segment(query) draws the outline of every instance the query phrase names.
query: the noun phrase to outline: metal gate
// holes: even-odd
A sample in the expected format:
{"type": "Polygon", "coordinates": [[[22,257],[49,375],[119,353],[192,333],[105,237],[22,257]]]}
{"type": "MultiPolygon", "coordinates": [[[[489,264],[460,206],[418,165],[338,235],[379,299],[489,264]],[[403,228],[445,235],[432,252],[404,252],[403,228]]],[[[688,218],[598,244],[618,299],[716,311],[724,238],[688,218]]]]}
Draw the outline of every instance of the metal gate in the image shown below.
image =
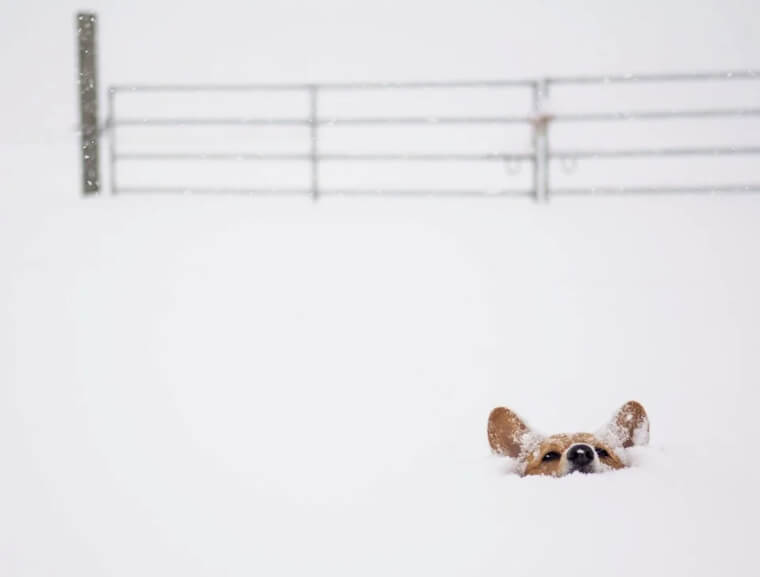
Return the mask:
{"type": "MultiPolygon", "coordinates": [[[[760,105],[760,74],[755,71],[560,77],[516,80],[384,83],[116,85],[107,88],[107,113],[102,132],[107,140],[108,189],[111,194],[162,193],[222,193],[325,196],[333,195],[523,196],[542,202],[557,196],[593,194],[760,192],[760,105]],[[234,171],[246,177],[262,173],[266,164],[285,167],[271,172],[286,181],[255,184],[204,182],[188,176],[200,164],[207,178],[211,166],[226,178],[234,171]],[[422,167],[435,177],[448,172],[439,185],[408,177],[417,186],[404,186],[405,167],[422,167]],[[236,100],[247,104],[259,98],[269,103],[258,109],[222,114],[214,112],[236,100]],[[196,130],[216,130],[216,139],[199,140],[191,147],[186,132],[196,130]],[[146,182],[145,175],[166,167],[175,181],[146,182]],[[339,184],[352,165],[361,165],[357,183],[339,184]],[[290,131],[291,148],[266,148],[271,143],[281,144],[282,131],[290,131]],[[381,177],[379,185],[362,184],[373,170],[381,177]],[[600,177],[579,174],[590,165],[598,166],[600,177]],[[276,111],[286,100],[294,105],[283,114],[276,111]],[[129,102],[142,99],[142,106],[130,113],[129,102]],[[251,134],[260,139],[258,149],[250,149],[251,134]],[[158,133],[171,136],[157,149],[158,137],[158,133]],[[489,174],[483,186],[467,185],[489,174]],[[240,129],[252,130],[248,136],[231,136],[240,129]],[[208,115],[206,104],[215,98],[217,104],[208,115]],[[391,173],[398,176],[389,187],[387,177],[391,173]],[[205,106],[187,108],[194,99],[205,106]],[[229,148],[233,140],[242,144],[240,149],[229,148]],[[347,130],[362,137],[344,138],[347,130]],[[336,149],[335,142],[344,139],[344,148],[336,149]],[[408,147],[416,137],[419,145],[408,147]]],[[[80,85],[83,131],[84,192],[99,192],[93,170],[97,170],[97,117],[93,117],[95,61],[80,57],[80,85]]],[[[94,15],[78,15],[80,55],[95,55],[94,15]]]]}

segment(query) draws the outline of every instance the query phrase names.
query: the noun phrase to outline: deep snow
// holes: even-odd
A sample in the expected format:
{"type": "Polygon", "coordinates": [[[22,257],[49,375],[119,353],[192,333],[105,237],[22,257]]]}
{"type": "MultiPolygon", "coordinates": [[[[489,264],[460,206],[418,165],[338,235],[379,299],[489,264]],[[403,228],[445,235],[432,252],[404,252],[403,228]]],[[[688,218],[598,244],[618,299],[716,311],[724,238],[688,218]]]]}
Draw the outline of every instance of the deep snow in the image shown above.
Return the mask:
{"type": "Polygon", "coordinates": [[[588,200],[556,202],[550,208],[502,201],[325,201],[321,204],[229,198],[122,199],[79,202],[19,222],[3,215],[3,419],[3,564],[7,575],[268,574],[490,573],[495,570],[541,575],[580,566],[589,574],[751,574],[758,469],[751,445],[756,437],[758,316],[755,224],[760,207],[757,198],[588,200]],[[596,429],[628,397],[646,404],[652,423],[652,446],[634,452],[634,467],[620,472],[556,480],[517,478],[509,461],[489,455],[484,425],[490,408],[507,403],[545,433],[596,429]]]}

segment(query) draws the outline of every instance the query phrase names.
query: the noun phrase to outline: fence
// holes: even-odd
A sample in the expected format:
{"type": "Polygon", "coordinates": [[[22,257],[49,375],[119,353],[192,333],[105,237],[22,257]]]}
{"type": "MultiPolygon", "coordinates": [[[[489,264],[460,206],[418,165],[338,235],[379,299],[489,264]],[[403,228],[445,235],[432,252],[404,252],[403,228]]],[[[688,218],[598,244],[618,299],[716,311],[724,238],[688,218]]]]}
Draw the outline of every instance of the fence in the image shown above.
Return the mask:
{"type": "MultiPolygon", "coordinates": [[[[107,89],[107,114],[103,132],[108,142],[108,177],[110,194],[145,193],[305,194],[315,199],[327,194],[440,195],[528,196],[540,202],[560,195],[669,193],[760,192],[760,174],[754,171],[760,143],[750,140],[757,130],[748,129],[747,122],[760,122],[760,107],[751,105],[760,95],[760,73],[753,71],[737,72],[565,77],[495,81],[379,83],[192,85],[114,85],[107,89]],[[120,177],[122,164],[127,163],[228,163],[243,164],[284,163],[307,167],[308,181],[297,185],[217,185],[138,183],[122,183],[120,177]],[[120,146],[119,131],[176,130],[195,127],[273,129],[299,129],[300,150],[245,150],[125,149],[120,146]],[[461,131],[472,128],[495,130],[497,134],[523,127],[521,146],[464,150],[460,147],[475,141],[455,136],[456,150],[441,150],[440,141],[430,150],[393,149],[376,151],[332,150],[324,143],[327,135],[343,128],[366,129],[363,142],[377,141],[377,129],[384,127],[411,131],[446,127],[461,131]],[[488,187],[450,186],[336,186],[326,182],[325,173],[331,166],[353,164],[389,166],[433,164],[435,173],[450,165],[480,166],[489,164],[504,168],[488,187]],[[672,181],[673,171],[665,168],[659,172],[668,182],[633,182],[643,173],[652,173],[651,166],[633,173],[630,182],[612,185],[601,183],[564,184],[562,174],[553,179],[558,166],[566,174],[576,171],[578,163],[671,159],[686,160],[684,176],[692,175],[695,159],[737,158],[752,161],[740,170],[729,166],[722,181],[694,180],[672,181]],[[132,116],[119,113],[122,100],[140,95],[164,98],[192,95],[215,95],[225,101],[233,97],[264,94],[279,100],[294,98],[305,104],[302,114],[175,115],[146,112],[132,116]],[[376,113],[346,114],[328,105],[330,98],[339,101],[349,95],[373,103],[367,95],[422,95],[423,103],[437,93],[454,102],[452,95],[470,91],[490,95],[516,94],[526,104],[512,107],[512,112],[476,113],[465,97],[455,113],[420,112],[413,114],[395,114],[384,109],[376,113]],[[633,93],[632,106],[622,109],[616,96],[613,108],[578,106],[588,98],[568,98],[571,110],[559,110],[549,95],[562,90],[592,89],[595,94],[616,87],[647,86],[646,99],[633,93]],[[688,122],[686,140],[667,145],[669,132],[643,131],[631,146],[621,146],[621,125],[661,123],[688,122]],[[613,146],[561,146],[562,127],[575,126],[575,135],[568,142],[590,141],[596,125],[610,131],[613,146]],[[717,121],[729,132],[713,143],[693,145],[695,126],[703,125],[714,128],[717,121]],[[715,86],[738,85],[740,94],[752,100],[714,106],[715,86]],[[680,100],[685,90],[690,93],[695,85],[708,86],[706,104],[685,107],[680,100]],[[523,186],[506,186],[522,165],[529,166],[530,181],[523,186]],[[667,86],[682,86],[674,105],[662,106],[667,86]]],[[[85,167],[84,192],[98,192],[97,118],[83,113],[83,163],[85,167]]],[[[93,15],[78,15],[80,54],[95,54],[93,15]]],[[[80,82],[82,110],[93,110],[94,84],[80,82]]],[[[94,59],[80,58],[80,78],[94,78],[94,59]]],[[[625,174],[624,169],[607,170],[607,176],[625,174]]]]}

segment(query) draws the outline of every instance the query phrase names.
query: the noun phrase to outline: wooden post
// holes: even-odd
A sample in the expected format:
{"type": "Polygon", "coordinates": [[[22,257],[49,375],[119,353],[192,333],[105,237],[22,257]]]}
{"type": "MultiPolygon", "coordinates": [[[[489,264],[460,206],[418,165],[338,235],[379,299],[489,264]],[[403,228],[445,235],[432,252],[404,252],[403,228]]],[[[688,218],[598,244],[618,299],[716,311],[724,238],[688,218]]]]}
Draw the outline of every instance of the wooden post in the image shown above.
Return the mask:
{"type": "Polygon", "coordinates": [[[82,168],[82,192],[86,195],[97,194],[100,189],[99,160],[99,140],[96,53],[96,15],[92,13],[78,13],[76,19],[78,37],[79,69],[78,81],[79,91],[82,168]]]}

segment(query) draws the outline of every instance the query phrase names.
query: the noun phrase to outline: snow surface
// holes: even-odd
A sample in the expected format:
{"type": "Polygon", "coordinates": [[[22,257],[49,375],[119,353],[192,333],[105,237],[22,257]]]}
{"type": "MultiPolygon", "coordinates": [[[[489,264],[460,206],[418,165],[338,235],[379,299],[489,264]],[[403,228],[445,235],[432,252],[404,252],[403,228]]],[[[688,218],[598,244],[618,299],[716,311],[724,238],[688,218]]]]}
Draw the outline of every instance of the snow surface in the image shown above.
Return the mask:
{"type": "Polygon", "coordinates": [[[489,573],[494,570],[542,575],[566,568],[578,546],[594,551],[586,572],[602,575],[751,573],[759,469],[751,448],[757,433],[758,328],[756,250],[758,199],[557,202],[549,208],[528,205],[417,201],[405,203],[326,201],[320,204],[239,199],[125,199],[73,203],[20,221],[3,215],[2,433],[2,567],[5,575],[270,574],[489,573]],[[594,430],[628,397],[644,402],[652,420],[652,447],[633,452],[633,468],[618,472],[560,479],[523,479],[510,472],[514,463],[490,455],[484,427],[491,407],[507,403],[547,432],[594,430]]]}
{"type": "MultiPolygon", "coordinates": [[[[36,2],[14,8],[15,17],[0,19],[1,64],[11,84],[29,91],[3,91],[0,185],[0,575],[11,577],[75,576],[400,575],[754,575],[760,468],[753,451],[759,433],[760,325],[760,196],[566,199],[544,206],[507,199],[445,200],[268,199],[191,197],[79,199],[73,83],[72,2],[36,2]],[[485,428],[490,409],[506,404],[543,432],[595,431],[629,398],[642,402],[651,419],[651,445],[627,451],[630,469],[558,479],[517,477],[511,460],[490,455],[485,428]]],[[[353,3],[332,0],[316,3],[214,2],[215,18],[206,3],[90,2],[102,14],[104,81],[328,80],[438,78],[515,77],[548,73],[760,67],[755,8],[752,2],[585,3],[582,10],[567,3],[427,2],[353,3]]]]}

